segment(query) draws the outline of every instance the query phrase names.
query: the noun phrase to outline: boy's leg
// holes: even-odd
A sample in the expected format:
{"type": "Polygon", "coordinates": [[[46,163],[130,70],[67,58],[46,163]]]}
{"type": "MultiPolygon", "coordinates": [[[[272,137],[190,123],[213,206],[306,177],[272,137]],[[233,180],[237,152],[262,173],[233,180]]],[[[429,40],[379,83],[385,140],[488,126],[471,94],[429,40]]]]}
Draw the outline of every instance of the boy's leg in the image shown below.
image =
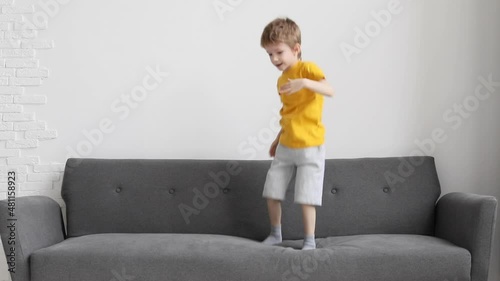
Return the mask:
{"type": "Polygon", "coordinates": [[[316,207],[313,205],[302,205],[303,218],[304,228],[304,235],[313,235],[315,234],[316,216],[316,207]]]}
{"type": "Polygon", "coordinates": [[[286,191],[289,184],[293,177],[295,166],[290,160],[291,156],[288,149],[279,145],[278,145],[275,156],[267,175],[263,193],[263,197],[267,198],[267,202],[271,227],[271,232],[268,238],[267,238],[262,242],[269,245],[277,244],[282,242],[281,231],[281,201],[284,200],[286,191]]]}
{"type": "Polygon", "coordinates": [[[267,245],[272,245],[277,244],[282,242],[281,225],[281,201],[273,199],[267,199],[268,211],[271,224],[271,232],[269,236],[262,242],[267,245]]]}
{"type": "Polygon", "coordinates": [[[281,206],[281,201],[279,200],[271,199],[267,199],[268,210],[269,214],[270,221],[272,226],[277,226],[281,225],[281,211],[282,213],[281,206]]]}
{"type": "Polygon", "coordinates": [[[316,214],[316,207],[313,205],[302,205],[303,218],[304,228],[304,239],[303,250],[316,249],[315,236],[316,214]]]}
{"type": "Polygon", "coordinates": [[[316,211],[316,206],[321,206],[322,200],[324,174],[325,158],[325,153],[324,146],[305,148],[300,151],[300,159],[297,168],[295,187],[295,202],[302,205],[304,229],[304,245],[303,249],[316,249],[315,241],[316,211]]]}

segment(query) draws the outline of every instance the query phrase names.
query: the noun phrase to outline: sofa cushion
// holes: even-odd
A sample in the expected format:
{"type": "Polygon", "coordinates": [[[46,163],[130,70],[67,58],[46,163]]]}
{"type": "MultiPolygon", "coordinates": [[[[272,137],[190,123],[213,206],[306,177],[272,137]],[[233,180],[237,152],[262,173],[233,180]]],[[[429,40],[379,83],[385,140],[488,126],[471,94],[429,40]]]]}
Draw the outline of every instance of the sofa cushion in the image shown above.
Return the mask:
{"type": "Polygon", "coordinates": [[[267,246],[249,239],[220,235],[186,234],[97,234],[68,239],[61,243],[36,251],[31,258],[32,281],[51,280],[80,281],[140,280],[147,281],[170,280],[174,281],[239,280],[243,281],[266,280],[278,281],[283,280],[331,280],[332,276],[336,276],[338,281],[399,281],[403,280],[426,281],[470,281],[471,258],[468,251],[438,238],[416,235],[364,235],[331,237],[317,240],[318,249],[310,251],[296,250],[292,247],[300,247],[302,240],[286,241],[280,246],[267,246]]]}
{"type": "MultiPolygon", "coordinates": [[[[188,160],[124,159],[68,159],[62,186],[62,195],[66,204],[68,237],[102,233],[170,233],[215,234],[235,236],[258,240],[266,237],[270,231],[266,202],[262,195],[263,185],[271,162],[266,160],[188,160]]],[[[435,203],[441,193],[433,157],[394,157],[389,158],[336,159],[326,160],[322,207],[318,208],[316,237],[365,234],[409,234],[434,235],[435,203]]],[[[292,183],[283,206],[283,231],[285,239],[302,239],[301,207],[293,203],[293,184],[292,183]]]]}

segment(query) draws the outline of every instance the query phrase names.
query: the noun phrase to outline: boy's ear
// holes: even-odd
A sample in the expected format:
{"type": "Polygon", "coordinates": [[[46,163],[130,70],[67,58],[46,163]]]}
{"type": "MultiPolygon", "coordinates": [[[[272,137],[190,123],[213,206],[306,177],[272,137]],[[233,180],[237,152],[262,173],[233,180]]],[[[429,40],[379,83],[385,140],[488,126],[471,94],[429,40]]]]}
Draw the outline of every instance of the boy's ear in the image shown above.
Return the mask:
{"type": "Polygon", "coordinates": [[[293,49],[294,52],[297,56],[301,51],[301,45],[298,43],[296,43],[293,49]]]}

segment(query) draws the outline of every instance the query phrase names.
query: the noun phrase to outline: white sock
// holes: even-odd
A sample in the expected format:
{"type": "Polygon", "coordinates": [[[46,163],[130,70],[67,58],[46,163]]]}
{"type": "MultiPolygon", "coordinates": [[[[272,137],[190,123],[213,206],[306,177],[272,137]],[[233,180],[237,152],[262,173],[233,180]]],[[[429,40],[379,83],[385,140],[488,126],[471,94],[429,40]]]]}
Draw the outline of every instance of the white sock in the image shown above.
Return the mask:
{"type": "Polygon", "coordinates": [[[263,243],[267,245],[274,245],[282,242],[281,225],[277,225],[279,226],[272,226],[270,235],[261,243],[263,243]]]}
{"type": "Polygon", "coordinates": [[[315,237],[314,234],[312,235],[306,235],[304,239],[304,242],[302,250],[307,250],[316,249],[315,237]]]}

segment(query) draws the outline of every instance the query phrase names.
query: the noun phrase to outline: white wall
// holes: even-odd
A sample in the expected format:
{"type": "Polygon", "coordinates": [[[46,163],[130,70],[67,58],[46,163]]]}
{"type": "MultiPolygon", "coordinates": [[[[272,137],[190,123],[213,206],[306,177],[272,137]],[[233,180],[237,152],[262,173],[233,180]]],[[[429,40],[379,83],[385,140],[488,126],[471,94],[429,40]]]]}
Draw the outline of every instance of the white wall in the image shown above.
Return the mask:
{"type": "MultiPolygon", "coordinates": [[[[324,120],[327,130],[327,158],[378,157],[408,155],[424,150],[414,142],[426,143],[426,154],[435,156],[443,192],[464,191],[500,197],[499,185],[500,153],[500,131],[495,121],[500,118],[500,86],[474,108],[472,102],[462,117],[456,112],[456,105],[472,101],[478,78],[492,76],[494,81],[500,81],[499,1],[446,0],[394,1],[385,0],[367,1],[274,1],[160,1],[94,0],[61,2],[44,9],[40,4],[48,1],[18,0],[15,5],[32,5],[49,16],[48,28],[38,32],[38,39],[56,42],[53,49],[37,51],[36,58],[51,72],[40,87],[26,86],[25,92],[47,97],[46,104],[25,106],[25,112],[36,112],[37,120],[45,121],[49,129],[57,130],[57,138],[43,141],[36,148],[20,149],[21,157],[34,157],[39,164],[63,163],[73,150],[82,157],[117,158],[190,158],[267,159],[268,146],[276,131],[277,112],[280,105],[274,86],[279,73],[270,63],[259,43],[261,31],[266,24],[277,16],[289,16],[300,25],[303,33],[303,59],[316,61],[336,90],[336,97],[325,100],[324,120]],[[141,102],[132,100],[134,108],[126,107],[122,99],[130,97],[150,74],[148,67],[168,73],[168,77],[159,77],[158,86],[148,91],[141,102]],[[392,14],[389,22],[374,25],[374,17],[389,6],[392,14]],[[220,14],[214,7],[214,3],[233,3],[230,9],[220,14]],[[445,140],[439,142],[432,140],[432,130],[440,129],[445,140]],[[374,32],[366,41],[357,32],[357,28],[374,32]],[[358,49],[350,57],[342,51],[348,44],[358,49]],[[108,122],[108,131],[96,133],[101,122],[108,122]]],[[[23,194],[44,194],[60,200],[60,182],[58,166],[54,164],[54,172],[47,171],[49,184],[43,181],[32,183],[28,176],[18,184],[28,187],[23,194]]],[[[490,280],[500,279],[500,231],[497,231],[490,280]]],[[[33,165],[28,165],[27,174],[34,173],[33,165]]]]}
{"type": "Polygon", "coordinates": [[[394,22],[386,28],[349,64],[339,48],[341,41],[353,44],[354,26],[364,26],[371,19],[370,11],[386,7],[387,0],[367,5],[354,2],[347,4],[335,4],[318,1],[309,4],[318,9],[308,9],[300,2],[276,2],[268,4],[243,1],[233,10],[223,14],[223,21],[219,18],[211,2],[201,1],[197,4],[178,1],[173,4],[160,4],[156,1],[145,1],[141,7],[124,5],[122,1],[108,1],[104,4],[77,1],[69,3],[52,22],[46,36],[55,39],[56,49],[39,54],[43,61],[50,62],[51,76],[41,89],[53,101],[36,111],[50,124],[57,128],[60,137],[44,146],[40,152],[44,159],[63,159],[67,154],[68,147],[76,148],[87,140],[82,131],[96,129],[101,119],[109,117],[116,126],[114,132],[104,136],[102,143],[92,146],[89,156],[104,157],[189,158],[252,158],[251,146],[244,143],[252,137],[259,137],[255,158],[267,158],[267,145],[274,136],[267,134],[280,106],[274,85],[279,74],[271,65],[264,50],[260,46],[260,35],[266,23],[279,15],[288,15],[300,23],[303,33],[304,59],[316,61],[323,69],[338,93],[338,97],[326,101],[324,120],[328,129],[329,157],[381,156],[406,154],[417,131],[412,124],[418,122],[418,113],[412,104],[415,95],[416,55],[416,41],[407,31],[415,26],[409,7],[393,18],[394,22]],[[120,95],[128,95],[146,74],[145,67],[157,65],[171,75],[123,120],[110,107],[120,95]],[[366,135],[372,136],[370,144],[366,143],[366,135]],[[412,114],[401,119],[408,111],[412,114]]]}

